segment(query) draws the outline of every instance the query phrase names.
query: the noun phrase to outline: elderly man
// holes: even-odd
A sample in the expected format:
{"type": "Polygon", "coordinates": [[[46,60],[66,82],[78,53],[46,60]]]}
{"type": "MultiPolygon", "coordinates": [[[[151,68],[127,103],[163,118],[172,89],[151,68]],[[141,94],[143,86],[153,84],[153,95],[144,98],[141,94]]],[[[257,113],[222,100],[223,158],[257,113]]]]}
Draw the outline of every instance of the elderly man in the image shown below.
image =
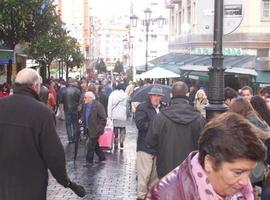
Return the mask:
{"type": "Polygon", "coordinates": [[[71,182],[67,174],[65,165],[66,165],[64,149],[56,132],[54,114],[47,106],[40,102],[39,98],[40,88],[40,78],[38,74],[35,70],[27,68],[20,71],[16,77],[14,89],[14,95],[4,98],[0,100],[0,175],[1,179],[0,184],[0,200],[46,200],[46,194],[48,182],[48,168],[58,183],[65,187],[69,187],[77,193],[81,197],[85,195],[84,188],[71,182]]]}
{"type": "Polygon", "coordinates": [[[104,132],[104,130],[106,123],[106,115],[105,110],[102,104],[96,100],[95,99],[95,94],[92,92],[86,92],[84,96],[84,101],[83,112],[82,116],[86,131],[89,137],[87,154],[86,159],[87,164],[91,165],[92,164],[93,164],[94,157],[94,153],[96,153],[99,158],[100,163],[101,162],[105,160],[105,156],[102,150],[99,146],[98,139],[100,135],[104,132]]]}
{"type": "Polygon", "coordinates": [[[183,82],[179,81],[174,83],[172,87],[172,98],[169,106],[161,111],[154,119],[146,139],[149,146],[157,151],[157,173],[159,178],[163,177],[172,170],[180,164],[189,154],[191,152],[197,149],[197,144],[200,133],[205,123],[203,116],[190,105],[187,97],[186,96],[188,89],[187,85],[183,82]]]}
{"type": "Polygon", "coordinates": [[[155,150],[148,147],[147,146],[145,139],[147,135],[148,129],[155,115],[160,112],[161,104],[161,97],[164,96],[162,89],[158,86],[154,86],[148,94],[150,99],[146,102],[139,104],[136,110],[135,115],[135,119],[136,125],[138,129],[137,150],[137,164],[138,186],[137,188],[138,192],[138,199],[144,199],[148,191],[157,179],[156,169],[155,156],[155,150]]]}

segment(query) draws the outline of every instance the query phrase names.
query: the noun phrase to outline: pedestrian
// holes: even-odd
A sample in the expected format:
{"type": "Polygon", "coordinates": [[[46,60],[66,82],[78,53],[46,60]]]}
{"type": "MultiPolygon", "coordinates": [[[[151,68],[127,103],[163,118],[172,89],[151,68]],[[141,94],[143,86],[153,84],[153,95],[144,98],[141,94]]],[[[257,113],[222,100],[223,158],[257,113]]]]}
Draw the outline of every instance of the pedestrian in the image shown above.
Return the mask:
{"type": "Polygon", "coordinates": [[[157,153],[157,169],[158,179],[163,177],[181,163],[188,155],[192,151],[197,150],[197,142],[200,133],[205,123],[205,120],[203,116],[189,104],[188,98],[186,95],[188,91],[187,85],[183,81],[178,81],[173,84],[172,89],[172,98],[170,104],[167,108],[162,109],[158,115],[154,118],[150,129],[147,135],[147,141],[150,147],[155,149],[157,153]]]}
{"type": "Polygon", "coordinates": [[[264,145],[256,134],[262,131],[255,127],[245,119],[239,115],[228,112],[212,119],[205,127],[199,139],[199,151],[190,153],[188,157],[176,168],[156,184],[148,194],[145,200],[154,200],[158,199],[167,200],[217,200],[221,199],[232,200],[240,199],[253,200],[254,196],[252,186],[249,177],[252,170],[256,167],[257,163],[264,161],[266,154],[266,150],[264,145]]]}
{"type": "Polygon", "coordinates": [[[245,87],[242,87],[240,91],[241,91],[240,94],[241,96],[249,102],[250,102],[251,99],[253,95],[253,89],[252,88],[248,86],[243,86],[245,87]]]}
{"type": "Polygon", "coordinates": [[[87,146],[88,146],[86,160],[87,164],[93,164],[94,158],[94,153],[96,153],[99,158],[100,163],[101,162],[105,160],[105,155],[102,150],[99,146],[98,139],[101,134],[103,134],[106,123],[106,115],[105,110],[101,103],[96,100],[95,99],[95,93],[89,91],[84,93],[84,102],[82,118],[86,132],[89,136],[89,140],[87,146]]]}
{"type": "Polygon", "coordinates": [[[3,97],[9,96],[10,94],[10,87],[8,83],[4,83],[3,85],[0,85],[0,98],[3,97]]]}
{"type": "Polygon", "coordinates": [[[115,149],[118,149],[119,138],[120,136],[120,148],[124,148],[124,143],[126,132],[127,109],[127,99],[128,99],[127,95],[124,91],[124,85],[120,83],[116,86],[116,88],[110,95],[108,101],[108,118],[113,121],[114,131],[115,135],[114,146],[115,149]]]}
{"type": "Polygon", "coordinates": [[[258,113],[262,120],[264,120],[268,125],[269,127],[270,125],[270,110],[267,105],[266,102],[266,101],[263,97],[256,95],[252,97],[250,102],[255,111],[258,113]]]}
{"type": "Polygon", "coordinates": [[[270,110],[270,86],[265,86],[265,87],[261,89],[260,94],[266,101],[268,107],[270,110]]]}
{"type": "Polygon", "coordinates": [[[237,97],[238,95],[236,91],[232,88],[230,87],[226,87],[224,90],[224,102],[229,108],[230,106],[234,101],[237,97]]]}
{"type": "Polygon", "coordinates": [[[205,107],[208,103],[207,97],[204,91],[205,90],[199,89],[196,93],[194,103],[194,108],[200,112],[205,118],[206,116],[206,112],[205,107]]]}
{"type": "Polygon", "coordinates": [[[189,92],[187,96],[188,96],[190,105],[194,106],[195,96],[197,92],[196,87],[192,85],[191,85],[189,89],[189,92]]]}
{"type": "Polygon", "coordinates": [[[75,135],[77,132],[79,128],[78,127],[78,108],[80,103],[81,93],[78,87],[78,84],[76,80],[72,78],[70,78],[68,83],[69,83],[68,87],[65,87],[62,92],[62,98],[64,109],[65,117],[65,121],[68,139],[69,144],[70,143],[74,143],[75,141],[75,135]]]}
{"type": "Polygon", "coordinates": [[[234,101],[229,109],[230,112],[233,112],[241,115],[244,117],[253,124],[259,128],[265,131],[270,131],[270,129],[268,125],[258,113],[256,113],[251,104],[246,99],[242,98],[239,98],[234,101]]]}
{"type": "Polygon", "coordinates": [[[107,117],[107,111],[108,101],[108,97],[104,94],[102,85],[99,85],[98,88],[98,92],[97,94],[99,102],[103,105],[104,109],[105,109],[106,115],[107,117]]]}
{"type": "Polygon", "coordinates": [[[14,94],[6,98],[0,100],[0,152],[0,200],[46,200],[46,195],[48,183],[48,169],[52,175],[62,186],[71,188],[76,194],[82,197],[85,195],[84,188],[69,180],[66,169],[65,153],[60,140],[56,132],[54,114],[47,106],[40,102],[39,96],[40,88],[40,77],[36,71],[29,68],[25,68],[18,73],[15,81],[14,90],[14,94]]]}
{"type": "Polygon", "coordinates": [[[131,116],[132,112],[132,111],[131,96],[134,91],[135,87],[135,84],[131,81],[129,81],[129,85],[126,87],[125,92],[126,94],[127,92],[128,98],[128,116],[131,116]]]}
{"type": "Polygon", "coordinates": [[[62,93],[64,89],[66,86],[65,82],[64,80],[60,80],[59,84],[60,86],[57,92],[58,108],[56,116],[59,120],[65,120],[64,111],[62,96],[62,93]]]}
{"type": "Polygon", "coordinates": [[[103,83],[103,89],[104,93],[108,98],[111,93],[112,92],[111,81],[107,80],[104,80],[103,83]]]}
{"type": "Polygon", "coordinates": [[[137,165],[137,177],[138,183],[137,190],[138,196],[137,194],[138,199],[144,199],[147,193],[156,182],[157,181],[156,164],[156,158],[155,153],[156,155],[155,149],[149,148],[146,142],[146,138],[148,130],[152,121],[156,114],[160,112],[161,106],[161,97],[165,95],[162,90],[159,86],[154,86],[148,94],[148,101],[142,103],[137,106],[135,114],[135,120],[136,126],[138,130],[137,147],[137,157],[136,161],[137,165]]]}

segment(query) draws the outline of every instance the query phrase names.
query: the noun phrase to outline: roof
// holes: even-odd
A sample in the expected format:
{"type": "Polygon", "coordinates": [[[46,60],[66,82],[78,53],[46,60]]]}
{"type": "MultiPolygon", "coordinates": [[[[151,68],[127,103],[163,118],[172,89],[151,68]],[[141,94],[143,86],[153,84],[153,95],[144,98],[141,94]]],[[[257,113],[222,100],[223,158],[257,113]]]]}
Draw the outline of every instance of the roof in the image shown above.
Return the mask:
{"type": "Polygon", "coordinates": [[[180,74],[179,73],[175,73],[169,70],[167,70],[163,68],[159,67],[156,67],[148,71],[141,74],[140,77],[141,79],[152,78],[150,79],[155,78],[173,78],[180,77],[180,74]]]}

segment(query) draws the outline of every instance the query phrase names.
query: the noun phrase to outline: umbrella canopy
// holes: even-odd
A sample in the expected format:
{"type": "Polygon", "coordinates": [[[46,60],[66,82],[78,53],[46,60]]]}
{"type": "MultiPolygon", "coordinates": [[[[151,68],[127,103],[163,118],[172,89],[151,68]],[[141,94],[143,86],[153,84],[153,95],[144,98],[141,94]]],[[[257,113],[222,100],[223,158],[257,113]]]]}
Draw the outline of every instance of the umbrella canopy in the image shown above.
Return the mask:
{"type": "Polygon", "coordinates": [[[171,94],[172,88],[170,86],[159,84],[150,84],[152,85],[147,85],[140,88],[133,92],[133,94],[131,96],[131,101],[134,102],[143,102],[148,100],[149,93],[152,93],[153,89],[153,87],[157,87],[164,95],[163,97],[162,95],[162,101],[165,102],[169,102],[171,98],[171,94]]]}
{"type": "Polygon", "coordinates": [[[140,77],[141,79],[152,78],[150,79],[159,78],[175,78],[180,77],[180,75],[173,72],[160,67],[156,67],[146,72],[141,74],[140,77]]]}

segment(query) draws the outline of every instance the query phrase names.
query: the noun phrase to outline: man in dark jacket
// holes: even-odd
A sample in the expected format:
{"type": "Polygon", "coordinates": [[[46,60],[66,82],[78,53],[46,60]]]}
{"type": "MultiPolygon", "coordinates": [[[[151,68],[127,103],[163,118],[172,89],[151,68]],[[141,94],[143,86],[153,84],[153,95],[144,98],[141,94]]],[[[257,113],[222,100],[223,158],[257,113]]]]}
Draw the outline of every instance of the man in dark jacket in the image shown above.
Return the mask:
{"type": "Polygon", "coordinates": [[[169,106],[161,111],[154,119],[149,132],[147,136],[147,141],[150,147],[154,148],[157,152],[157,169],[158,177],[161,178],[171,171],[177,166],[188,156],[190,152],[197,149],[197,142],[201,131],[205,123],[205,120],[202,115],[198,112],[190,105],[187,97],[186,96],[188,89],[187,85],[183,82],[180,81],[173,84],[172,91],[173,98],[172,99],[169,106]]]}
{"type": "Polygon", "coordinates": [[[35,70],[26,68],[20,71],[17,76],[15,81],[14,94],[0,100],[0,179],[0,200],[46,200],[46,194],[48,182],[48,168],[56,181],[65,187],[69,187],[79,194],[80,196],[84,196],[85,191],[82,187],[71,182],[67,175],[64,149],[56,132],[54,115],[50,109],[40,101],[39,97],[40,87],[40,79],[38,74],[35,70]]]}
{"type": "Polygon", "coordinates": [[[69,143],[70,143],[74,142],[75,138],[75,134],[77,133],[78,129],[78,108],[80,103],[81,93],[78,87],[78,84],[76,80],[74,79],[70,79],[69,82],[69,86],[64,88],[62,92],[62,100],[64,108],[65,117],[66,127],[68,138],[69,143]]]}
{"type": "Polygon", "coordinates": [[[135,115],[135,122],[138,130],[137,149],[137,165],[138,187],[137,186],[138,194],[138,199],[144,199],[148,191],[151,187],[157,180],[156,167],[155,150],[148,147],[145,139],[147,135],[148,129],[154,117],[160,111],[161,101],[161,97],[164,96],[162,89],[158,86],[154,86],[148,94],[149,96],[149,101],[139,104],[136,110],[135,115]]]}
{"type": "Polygon", "coordinates": [[[86,92],[84,96],[84,100],[83,115],[82,114],[84,124],[87,131],[89,137],[87,154],[86,159],[87,164],[93,164],[94,154],[95,152],[98,156],[100,162],[105,160],[105,156],[102,150],[99,146],[98,139],[101,134],[103,134],[106,123],[106,115],[105,110],[102,104],[95,100],[95,94],[92,92],[86,92]]]}

